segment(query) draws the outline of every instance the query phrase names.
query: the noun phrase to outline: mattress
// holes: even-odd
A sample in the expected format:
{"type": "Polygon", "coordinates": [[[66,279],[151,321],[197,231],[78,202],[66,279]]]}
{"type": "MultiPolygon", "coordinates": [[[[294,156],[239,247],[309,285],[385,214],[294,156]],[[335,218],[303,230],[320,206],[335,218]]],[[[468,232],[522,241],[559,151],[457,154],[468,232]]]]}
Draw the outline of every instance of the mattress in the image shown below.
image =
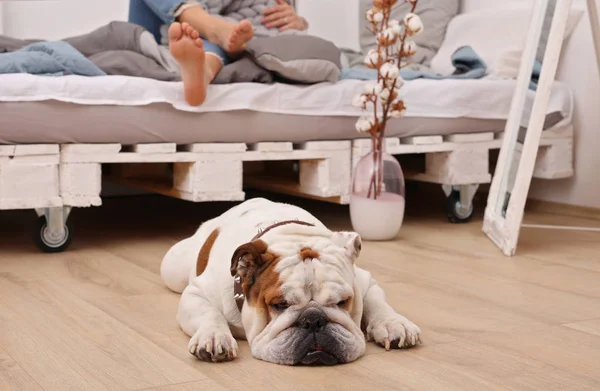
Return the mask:
{"type": "MultiPolygon", "coordinates": [[[[117,143],[126,144],[168,142],[174,143],[292,141],[351,139],[364,136],[354,131],[354,123],[362,111],[352,106],[353,98],[365,89],[365,82],[348,80],[333,84],[326,83],[309,86],[278,84],[267,85],[247,83],[210,86],[207,102],[199,107],[191,107],[183,101],[181,83],[164,82],[132,77],[110,76],[92,78],[76,76],[47,77],[20,74],[0,76],[0,144],[40,143],[117,143]]],[[[408,108],[405,118],[388,123],[387,135],[399,137],[477,132],[500,132],[504,129],[516,83],[510,80],[421,80],[408,81],[399,92],[408,108]]],[[[546,119],[546,128],[572,121],[573,98],[567,86],[557,81],[553,88],[546,119]]]]}

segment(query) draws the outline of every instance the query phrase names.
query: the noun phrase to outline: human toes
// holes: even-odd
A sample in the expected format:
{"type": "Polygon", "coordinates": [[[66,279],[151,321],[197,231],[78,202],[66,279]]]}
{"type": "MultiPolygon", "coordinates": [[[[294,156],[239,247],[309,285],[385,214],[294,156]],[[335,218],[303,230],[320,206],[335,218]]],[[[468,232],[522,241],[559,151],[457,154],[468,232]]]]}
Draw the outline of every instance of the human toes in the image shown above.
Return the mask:
{"type": "Polygon", "coordinates": [[[188,25],[185,30],[186,35],[195,40],[199,38],[199,34],[192,26],[188,25]]]}
{"type": "Polygon", "coordinates": [[[239,23],[238,27],[238,31],[244,34],[250,33],[252,30],[252,24],[247,20],[243,20],[239,23]]]}
{"type": "Polygon", "coordinates": [[[182,38],[183,32],[182,26],[179,22],[175,22],[170,25],[170,26],[168,30],[168,34],[169,40],[178,40],[182,38]]]}

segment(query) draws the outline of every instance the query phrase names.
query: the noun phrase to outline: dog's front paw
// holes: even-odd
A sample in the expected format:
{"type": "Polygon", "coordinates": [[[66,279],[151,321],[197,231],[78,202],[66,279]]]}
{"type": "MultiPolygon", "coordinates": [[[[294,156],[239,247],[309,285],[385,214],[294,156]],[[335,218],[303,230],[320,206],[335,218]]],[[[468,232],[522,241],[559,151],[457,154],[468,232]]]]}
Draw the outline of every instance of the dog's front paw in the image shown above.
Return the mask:
{"type": "Polygon", "coordinates": [[[420,328],[412,322],[401,315],[395,314],[373,321],[367,328],[367,335],[371,338],[378,344],[388,350],[393,349],[410,348],[421,342],[420,336],[421,332],[420,328]]]}
{"type": "Polygon", "coordinates": [[[189,352],[201,360],[209,362],[216,362],[231,361],[237,357],[237,351],[238,347],[237,342],[233,337],[229,331],[225,332],[215,331],[207,331],[201,329],[196,332],[189,342],[189,352]]]}

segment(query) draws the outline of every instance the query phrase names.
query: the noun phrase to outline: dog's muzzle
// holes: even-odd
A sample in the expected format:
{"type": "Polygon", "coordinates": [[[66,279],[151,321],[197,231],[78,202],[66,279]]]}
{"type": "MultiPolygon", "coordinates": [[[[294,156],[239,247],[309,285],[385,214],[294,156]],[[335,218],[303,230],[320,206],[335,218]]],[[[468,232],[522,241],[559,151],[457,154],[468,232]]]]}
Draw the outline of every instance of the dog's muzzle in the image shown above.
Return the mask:
{"type": "Polygon", "coordinates": [[[328,333],[327,327],[330,323],[328,317],[320,310],[313,308],[309,308],[301,315],[295,325],[304,334],[304,340],[303,349],[304,355],[299,359],[299,364],[308,365],[334,365],[339,363],[340,361],[336,356],[334,352],[337,348],[336,344],[328,333]]]}

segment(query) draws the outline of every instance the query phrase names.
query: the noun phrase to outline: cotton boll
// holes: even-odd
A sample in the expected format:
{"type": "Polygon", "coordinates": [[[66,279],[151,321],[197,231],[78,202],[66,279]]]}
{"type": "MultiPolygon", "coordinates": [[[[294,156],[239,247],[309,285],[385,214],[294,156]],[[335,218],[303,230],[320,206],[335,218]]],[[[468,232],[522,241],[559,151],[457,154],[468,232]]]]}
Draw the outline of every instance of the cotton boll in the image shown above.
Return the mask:
{"type": "Polygon", "coordinates": [[[392,80],[396,79],[399,75],[399,68],[393,63],[388,62],[384,64],[383,64],[380,69],[381,75],[387,79],[391,79],[392,80]]]}
{"type": "Polygon", "coordinates": [[[361,133],[368,132],[369,128],[369,123],[362,118],[359,118],[356,123],[355,126],[357,132],[361,133]]]}
{"type": "Polygon", "coordinates": [[[390,115],[394,118],[398,118],[404,115],[406,111],[406,108],[404,104],[404,101],[400,100],[399,101],[395,101],[392,105],[392,110],[390,115]]]}
{"type": "Polygon", "coordinates": [[[405,81],[400,73],[399,73],[396,79],[396,88],[401,88],[405,83],[405,81]]]}
{"type": "Polygon", "coordinates": [[[400,73],[397,78],[393,79],[385,79],[384,83],[384,87],[387,88],[392,89],[392,85],[395,89],[399,89],[403,86],[405,82],[400,73]]]}
{"type": "Polygon", "coordinates": [[[375,123],[375,120],[373,116],[361,116],[357,121],[355,125],[356,130],[361,133],[365,133],[370,131],[373,127],[375,123]]]}
{"type": "Polygon", "coordinates": [[[353,102],[353,106],[357,108],[364,108],[367,101],[367,97],[361,94],[355,98],[353,102]]]}
{"type": "Polygon", "coordinates": [[[379,95],[381,92],[383,88],[381,84],[379,83],[370,83],[365,86],[365,92],[368,94],[375,95],[379,95]]]}
{"type": "Polygon", "coordinates": [[[386,28],[379,32],[376,37],[378,42],[381,46],[387,47],[395,44],[398,40],[398,35],[394,29],[390,28],[386,28]]]}
{"type": "Polygon", "coordinates": [[[423,23],[420,17],[417,15],[413,13],[409,13],[405,16],[404,20],[404,24],[406,28],[409,35],[416,35],[422,32],[424,27],[423,23]]]}
{"type": "Polygon", "coordinates": [[[371,49],[367,54],[364,61],[365,65],[370,68],[377,68],[384,60],[385,62],[385,54],[374,49],[371,49]]]}
{"type": "Polygon", "coordinates": [[[392,28],[388,28],[383,31],[385,38],[391,41],[396,39],[398,36],[398,35],[392,28]]]}
{"type": "Polygon", "coordinates": [[[390,20],[388,23],[388,28],[393,31],[395,35],[400,36],[402,33],[402,27],[399,21],[397,20],[390,20]]]}
{"type": "Polygon", "coordinates": [[[418,48],[416,42],[408,40],[406,42],[405,40],[402,50],[402,54],[405,56],[412,56],[416,53],[418,48]]]}
{"type": "Polygon", "coordinates": [[[390,115],[393,118],[400,118],[404,116],[406,112],[406,108],[404,104],[404,101],[395,99],[391,104],[391,108],[390,115]]]}
{"type": "Polygon", "coordinates": [[[384,102],[387,102],[390,97],[391,93],[389,89],[385,88],[387,89],[383,89],[379,95],[380,99],[384,102]]]}
{"type": "Polygon", "coordinates": [[[384,16],[383,12],[379,11],[378,11],[373,14],[373,21],[377,23],[381,23],[383,21],[384,17],[384,16]]]}
{"type": "Polygon", "coordinates": [[[388,27],[391,28],[398,26],[398,27],[400,26],[400,22],[398,20],[390,19],[388,23],[388,27]]]}
{"type": "Polygon", "coordinates": [[[372,22],[374,21],[374,17],[375,11],[374,13],[373,9],[368,9],[366,13],[366,17],[367,21],[372,22]]]}

